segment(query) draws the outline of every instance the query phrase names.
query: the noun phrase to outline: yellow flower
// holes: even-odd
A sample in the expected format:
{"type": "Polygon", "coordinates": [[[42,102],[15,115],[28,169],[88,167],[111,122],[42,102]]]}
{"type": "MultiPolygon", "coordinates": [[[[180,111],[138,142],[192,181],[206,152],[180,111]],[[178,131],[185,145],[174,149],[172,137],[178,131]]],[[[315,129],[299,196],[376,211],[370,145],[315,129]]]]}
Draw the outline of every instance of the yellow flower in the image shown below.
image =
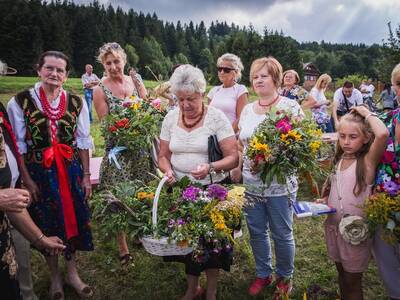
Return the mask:
{"type": "Polygon", "coordinates": [[[137,198],[140,200],[142,200],[146,198],[147,197],[147,193],[145,192],[138,192],[137,194],[137,198]]]}
{"type": "Polygon", "coordinates": [[[298,141],[302,140],[302,138],[301,134],[297,133],[296,131],[290,130],[288,133],[288,137],[291,138],[292,138],[296,141],[298,141]]]}
{"type": "Polygon", "coordinates": [[[258,138],[257,137],[253,137],[249,144],[250,149],[251,148],[255,148],[255,146],[258,142],[258,138]]]}
{"type": "Polygon", "coordinates": [[[269,153],[270,151],[270,149],[268,145],[266,144],[257,142],[254,146],[257,151],[261,151],[265,153],[269,153]]]}
{"type": "Polygon", "coordinates": [[[131,107],[132,109],[136,111],[137,110],[139,109],[141,105],[140,104],[139,102],[136,102],[132,104],[131,107]]]}
{"type": "Polygon", "coordinates": [[[319,141],[315,141],[311,142],[309,146],[311,150],[313,153],[317,152],[317,151],[321,146],[321,142],[319,141]]]}

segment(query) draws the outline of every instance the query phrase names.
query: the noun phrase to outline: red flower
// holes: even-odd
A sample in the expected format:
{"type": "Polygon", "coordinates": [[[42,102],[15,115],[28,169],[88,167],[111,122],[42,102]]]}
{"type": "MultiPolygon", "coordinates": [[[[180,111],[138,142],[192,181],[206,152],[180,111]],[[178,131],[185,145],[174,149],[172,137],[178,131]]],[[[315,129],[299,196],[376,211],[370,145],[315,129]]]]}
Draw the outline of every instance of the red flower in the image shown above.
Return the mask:
{"type": "Polygon", "coordinates": [[[291,130],[292,128],[291,124],[289,122],[288,118],[286,117],[276,123],[275,128],[279,130],[281,133],[285,133],[285,134],[291,130]]]}
{"type": "Polygon", "coordinates": [[[114,126],[110,126],[108,130],[110,130],[108,131],[112,133],[118,130],[118,128],[114,126]]]}
{"type": "Polygon", "coordinates": [[[129,122],[130,121],[126,118],[124,118],[120,120],[115,122],[115,126],[118,128],[127,128],[130,126],[127,126],[129,122]]]}
{"type": "Polygon", "coordinates": [[[385,163],[389,163],[393,161],[395,157],[395,156],[394,152],[386,151],[385,151],[382,158],[382,162],[385,163]]]}
{"type": "Polygon", "coordinates": [[[265,158],[264,154],[258,154],[255,156],[255,160],[257,164],[258,164],[263,161],[265,160],[265,158]]]}

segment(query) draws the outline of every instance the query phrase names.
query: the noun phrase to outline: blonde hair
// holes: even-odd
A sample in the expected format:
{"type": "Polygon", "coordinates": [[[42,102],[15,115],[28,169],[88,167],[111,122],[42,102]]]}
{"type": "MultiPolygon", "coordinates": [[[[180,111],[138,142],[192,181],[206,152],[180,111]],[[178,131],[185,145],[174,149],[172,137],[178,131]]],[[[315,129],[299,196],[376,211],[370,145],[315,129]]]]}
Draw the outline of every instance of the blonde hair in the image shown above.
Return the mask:
{"type": "Polygon", "coordinates": [[[253,83],[253,78],[255,73],[265,67],[267,68],[268,72],[271,77],[274,84],[277,89],[280,87],[282,80],[282,75],[283,69],[281,65],[278,60],[271,56],[267,56],[269,57],[265,57],[259,58],[253,61],[250,68],[250,82],[253,83]]]}
{"type": "Polygon", "coordinates": [[[319,90],[321,89],[321,85],[325,82],[326,82],[327,86],[332,82],[332,77],[325,73],[321,75],[320,76],[317,81],[315,85],[315,87],[319,90]]]}
{"type": "Polygon", "coordinates": [[[290,70],[287,70],[283,73],[282,82],[283,85],[283,78],[284,78],[286,74],[290,73],[294,74],[296,82],[295,80],[295,84],[298,84],[300,82],[300,78],[297,72],[298,71],[296,71],[292,69],[288,69],[290,70]]]}
{"type": "Polygon", "coordinates": [[[237,55],[229,53],[225,53],[217,59],[217,66],[218,66],[224,61],[225,61],[231,64],[232,68],[235,69],[236,74],[235,81],[238,82],[240,81],[242,75],[241,71],[245,68],[244,67],[241,61],[241,60],[237,55]]]}
{"type": "Polygon", "coordinates": [[[99,48],[99,54],[97,58],[98,61],[103,64],[105,60],[107,55],[112,54],[112,55],[121,57],[125,64],[127,61],[127,56],[124,50],[118,43],[114,42],[110,42],[105,44],[99,48]]]}
{"type": "MultiPolygon", "coordinates": [[[[347,114],[341,118],[337,131],[339,132],[341,125],[345,122],[352,122],[357,124],[361,132],[364,136],[369,137],[368,143],[364,144],[355,155],[357,160],[356,169],[356,183],[353,189],[353,195],[357,196],[366,189],[367,185],[365,174],[366,174],[366,166],[364,160],[365,155],[367,154],[373,141],[375,137],[371,128],[367,122],[365,122],[365,118],[355,111],[351,111],[351,113],[347,114]]],[[[342,157],[344,152],[340,145],[339,140],[338,140],[336,145],[336,149],[335,154],[333,160],[333,165],[336,167],[342,157]]]]}
{"type": "Polygon", "coordinates": [[[396,65],[392,71],[391,76],[391,78],[393,85],[397,85],[400,84],[400,63],[396,65]],[[394,82],[395,78],[396,78],[399,77],[399,81],[398,82],[394,82]]]}

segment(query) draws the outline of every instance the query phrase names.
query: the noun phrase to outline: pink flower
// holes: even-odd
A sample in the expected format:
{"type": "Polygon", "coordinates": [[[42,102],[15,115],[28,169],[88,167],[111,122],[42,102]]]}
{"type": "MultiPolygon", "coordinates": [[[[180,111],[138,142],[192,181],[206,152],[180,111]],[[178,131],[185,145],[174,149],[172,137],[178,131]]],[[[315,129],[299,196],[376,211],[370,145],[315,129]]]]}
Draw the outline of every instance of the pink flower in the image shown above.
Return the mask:
{"type": "Polygon", "coordinates": [[[155,108],[159,109],[161,106],[161,100],[158,98],[155,99],[151,101],[151,105],[155,108]]]}
{"type": "Polygon", "coordinates": [[[391,165],[393,170],[397,170],[398,168],[398,163],[396,162],[392,162],[392,164],[391,165]]]}
{"type": "Polygon", "coordinates": [[[277,122],[275,126],[277,130],[278,130],[282,133],[288,133],[292,128],[291,124],[289,122],[288,118],[286,117],[277,122]]]}

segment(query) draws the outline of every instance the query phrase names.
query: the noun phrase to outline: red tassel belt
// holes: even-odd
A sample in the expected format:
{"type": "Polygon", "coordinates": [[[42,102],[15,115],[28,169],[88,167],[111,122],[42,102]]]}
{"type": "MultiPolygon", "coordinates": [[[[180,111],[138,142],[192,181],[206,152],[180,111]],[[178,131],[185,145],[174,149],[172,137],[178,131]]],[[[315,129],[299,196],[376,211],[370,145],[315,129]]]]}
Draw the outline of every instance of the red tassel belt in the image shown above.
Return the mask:
{"type": "Polygon", "coordinates": [[[59,186],[61,200],[63,209],[66,234],[68,240],[73,237],[78,235],[78,230],[73,200],[69,184],[68,176],[64,161],[64,159],[71,160],[73,156],[73,149],[69,146],[64,144],[60,144],[56,143],[51,146],[44,151],[44,155],[43,164],[45,168],[50,168],[55,159],[57,169],[59,186]]]}

